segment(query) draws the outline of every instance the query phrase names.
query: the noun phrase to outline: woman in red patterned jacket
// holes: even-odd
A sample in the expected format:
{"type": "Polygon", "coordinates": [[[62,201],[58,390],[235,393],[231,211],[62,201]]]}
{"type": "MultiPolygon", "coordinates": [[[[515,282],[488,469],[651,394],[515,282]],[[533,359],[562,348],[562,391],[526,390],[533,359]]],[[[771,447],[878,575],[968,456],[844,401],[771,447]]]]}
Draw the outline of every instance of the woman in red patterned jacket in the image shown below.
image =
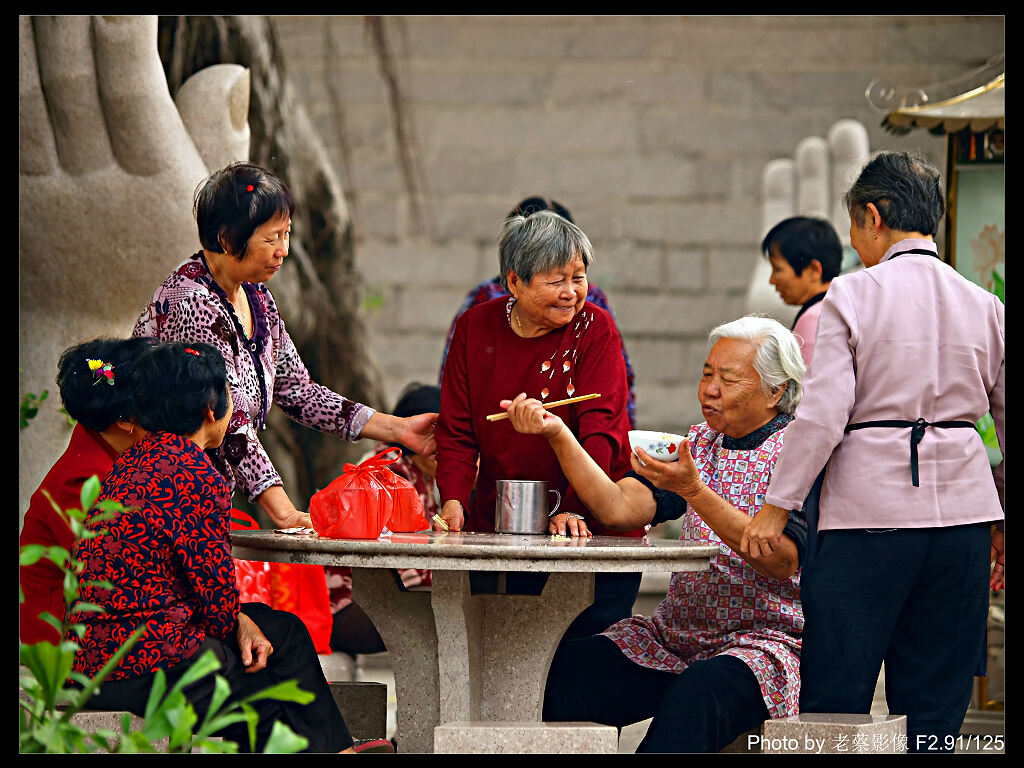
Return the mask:
{"type": "MultiPolygon", "coordinates": [[[[259,603],[240,604],[229,540],[229,486],[204,452],[221,444],[232,412],[223,356],[211,345],[170,343],[154,346],[138,358],[131,378],[138,422],[150,433],[118,457],[104,484],[99,499],[119,502],[125,509],[112,520],[101,520],[97,506],[89,512],[87,527],[106,530],[95,538],[80,540],[72,554],[85,565],[80,600],[102,606],[103,612],[70,612],[69,622],[86,626],[72,670],[93,678],[139,625],[147,629],[118,664],[88,705],[93,708],[127,710],[142,716],[156,671],[163,668],[170,687],[207,648],[222,662],[219,674],[230,682],[233,698],[242,698],[277,683],[296,678],[300,687],[316,694],[310,705],[266,700],[252,703],[259,715],[255,748],[261,752],[277,719],[309,740],[308,752],[336,752],[352,749],[353,742],[324,677],[309,633],[297,617],[259,603]],[[110,582],[112,589],[94,585],[97,580],[110,582]]],[[[202,721],[214,692],[212,675],[184,690],[202,721]]],[[[238,743],[241,752],[250,749],[246,724],[231,725],[220,734],[238,743]]]]}

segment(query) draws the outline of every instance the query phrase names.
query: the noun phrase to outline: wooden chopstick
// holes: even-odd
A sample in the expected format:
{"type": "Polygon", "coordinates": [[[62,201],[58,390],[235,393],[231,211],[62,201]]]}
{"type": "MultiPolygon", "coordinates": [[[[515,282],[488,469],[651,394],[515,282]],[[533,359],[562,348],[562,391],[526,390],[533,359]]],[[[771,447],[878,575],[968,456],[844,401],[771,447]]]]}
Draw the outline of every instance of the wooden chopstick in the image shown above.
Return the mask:
{"type": "MultiPolygon", "coordinates": [[[[545,409],[549,409],[558,406],[565,405],[582,401],[597,398],[601,396],[599,393],[592,393],[590,394],[542,404],[545,409]]],[[[504,412],[488,415],[485,420],[492,422],[508,418],[508,411],[504,412]]]]}

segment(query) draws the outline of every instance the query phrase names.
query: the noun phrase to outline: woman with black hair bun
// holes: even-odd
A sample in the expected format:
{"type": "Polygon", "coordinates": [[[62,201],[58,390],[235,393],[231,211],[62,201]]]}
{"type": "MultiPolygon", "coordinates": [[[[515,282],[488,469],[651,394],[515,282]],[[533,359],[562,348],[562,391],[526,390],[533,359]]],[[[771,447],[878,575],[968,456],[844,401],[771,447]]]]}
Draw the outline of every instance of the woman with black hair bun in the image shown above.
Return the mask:
{"type": "MultiPolygon", "coordinates": [[[[86,525],[99,535],[77,542],[72,555],[85,564],[79,599],[103,607],[103,612],[73,611],[68,621],[86,626],[79,643],[72,671],[93,678],[141,624],[147,630],[115,667],[89,704],[90,708],[124,710],[143,716],[156,672],[164,669],[170,688],[205,650],[212,650],[222,665],[218,674],[229,682],[234,700],[292,679],[316,697],[309,705],[271,700],[251,702],[259,715],[255,749],[262,751],[277,720],[309,740],[308,752],[350,751],[354,744],[325,679],[312,641],[300,618],[257,602],[240,604],[229,536],[230,488],[204,451],[221,445],[233,410],[224,360],[218,350],[206,344],[165,343],[153,347],[138,358],[131,378],[138,421],[149,433],[120,456],[104,482],[97,504],[88,514],[86,525]],[[101,519],[98,505],[104,501],[120,502],[124,510],[111,520],[101,519]]],[[[212,675],[184,689],[202,722],[216,692],[212,675]]],[[[239,751],[250,751],[247,723],[229,726],[218,734],[238,743],[239,751]]]]}
{"type": "MultiPolygon", "coordinates": [[[[68,524],[53,507],[53,503],[62,510],[79,507],[82,485],[92,476],[105,478],[117,457],[146,433],[136,422],[130,378],[133,363],[141,352],[156,342],[153,338],[122,339],[98,338],[66,349],[59,360],[57,383],[65,410],[76,422],[68,446],[49,471],[31,498],[20,535],[20,545],[58,546],[70,551],[75,539],[68,524]]],[[[24,599],[20,606],[20,638],[25,644],[46,641],[56,644],[62,639],[56,628],[41,618],[41,614],[48,613],[57,621],[63,619],[65,608],[63,589],[64,571],[44,558],[29,566],[21,566],[19,576],[24,599]]]]}

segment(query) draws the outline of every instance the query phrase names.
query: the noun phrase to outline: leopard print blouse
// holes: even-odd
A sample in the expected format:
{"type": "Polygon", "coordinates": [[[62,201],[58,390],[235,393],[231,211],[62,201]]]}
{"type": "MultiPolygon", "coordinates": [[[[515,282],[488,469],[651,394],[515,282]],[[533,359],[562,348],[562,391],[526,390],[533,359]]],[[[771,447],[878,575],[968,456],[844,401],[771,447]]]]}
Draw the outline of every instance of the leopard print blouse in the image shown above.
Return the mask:
{"type": "Polygon", "coordinates": [[[253,315],[253,337],[247,337],[226,295],[213,278],[201,250],[182,263],[159,287],[133,327],[133,336],[151,336],[163,341],[206,343],[218,348],[224,357],[234,408],[225,440],[220,448],[208,451],[215,467],[225,476],[232,490],[239,489],[251,502],[264,491],[283,482],[259,440],[258,430],[265,429],[268,410],[273,403],[292,419],[304,425],[354,442],[375,410],[352,401],[312,381],[288,333],[270,291],[262,284],[242,283],[253,315]]]}

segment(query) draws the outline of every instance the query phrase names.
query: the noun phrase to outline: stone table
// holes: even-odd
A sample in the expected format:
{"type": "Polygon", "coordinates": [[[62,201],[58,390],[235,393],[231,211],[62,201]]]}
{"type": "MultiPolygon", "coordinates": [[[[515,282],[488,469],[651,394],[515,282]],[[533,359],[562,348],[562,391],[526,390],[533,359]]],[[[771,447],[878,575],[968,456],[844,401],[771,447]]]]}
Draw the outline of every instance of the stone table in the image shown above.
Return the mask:
{"type": "Polygon", "coordinates": [[[435,725],[458,721],[541,722],[544,684],[556,646],[572,620],[593,601],[595,572],[669,572],[707,569],[718,546],[662,539],[606,537],[579,538],[489,533],[395,533],[373,540],[326,539],[311,535],[292,535],[263,531],[232,531],[233,557],[240,559],[353,567],[353,597],[372,619],[388,648],[396,684],[398,735],[403,752],[432,752],[435,725]],[[541,595],[470,594],[469,571],[527,571],[551,573],[541,595]],[[427,568],[433,570],[431,591],[402,591],[393,568],[427,568]]]}

